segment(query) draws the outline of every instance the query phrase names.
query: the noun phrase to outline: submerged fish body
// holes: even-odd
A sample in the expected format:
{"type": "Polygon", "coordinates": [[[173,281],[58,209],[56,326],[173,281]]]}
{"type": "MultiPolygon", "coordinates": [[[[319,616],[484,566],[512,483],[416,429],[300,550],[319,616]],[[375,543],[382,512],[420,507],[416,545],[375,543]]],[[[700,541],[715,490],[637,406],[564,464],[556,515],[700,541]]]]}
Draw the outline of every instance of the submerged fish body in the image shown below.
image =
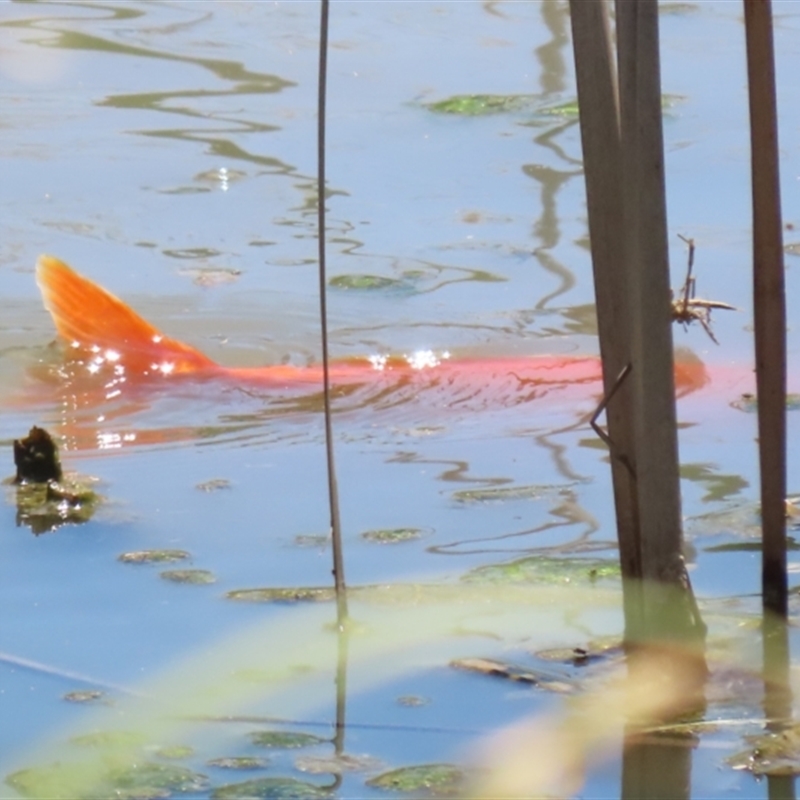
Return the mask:
{"type": "MultiPolygon", "coordinates": [[[[57,331],[75,360],[84,364],[91,374],[109,368],[128,382],[168,379],[222,380],[249,386],[284,389],[320,386],[322,381],[322,366],[272,365],[248,368],[229,368],[218,364],[193,347],[164,334],[117,297],[52,256],[43,255],[37,261],[36,274],[46,310],[50,312],[57,331]]],[[[478,390],[499,382],[517,386],[521,397],[531,398],[552,388],[574,385],[589,385],[596,390],[602,376],[597,357],[544,356],[484,359],[438,357],[427,350],[408,356],[377,355],[331,362],[330,377],[333,384],[373,382],[383,379],[413,381],[421,377],[426,384],[434,381],[445,385],[453,381],[478,390]]],[[[706,381],[701,370],[685,375],[683,384],[699,385],[706,381]]]]}
{"type": "MultiPolygon", "coordinates": [[[[231,368],[220,365],[194,347],[166,335],[115,296],[54,257],[44,255],[37,262],[36,275],[44,303],[65,346],[66,357],[53,373],[63,411],[62,433],[71,450],[129,438],[140,443],[149,439],[146,431],[124,433],[123,420],[150,407],[156,395],[180,397],[184,392],[205,402],[222,402],[227,398],[253,395],[268,402],[252,418],[296,412],[317,412],[322,408],[321,393],[323,375],[322,366],[271,365],[251,368],[231,368]],[[197,392],[197,383],[222,385],[224,392],[197,392]]],[[[535,401],[537,407],[576,414],[579,420],[596,405],[602,392],[601,364],[596,356],[542,356],[479,358],[451,358],[426,351],[407,356],[379,355],[331,362],[329,374],[339,411],[387,410],[398,416],[400,407],[414,402],[424,406],[414,414],[426,421],[441,410],[473,410],[510,407],[535,401]]],[[[676,386],[679,396],[724,392],[750,390],[751,376],[748,370],[728,368],[711,372],[696,357],[683,355],[676,363],[676,386]]],[[[198,434],[184,425],[149,434],[153,441],[193,438],[198,434]]]]}

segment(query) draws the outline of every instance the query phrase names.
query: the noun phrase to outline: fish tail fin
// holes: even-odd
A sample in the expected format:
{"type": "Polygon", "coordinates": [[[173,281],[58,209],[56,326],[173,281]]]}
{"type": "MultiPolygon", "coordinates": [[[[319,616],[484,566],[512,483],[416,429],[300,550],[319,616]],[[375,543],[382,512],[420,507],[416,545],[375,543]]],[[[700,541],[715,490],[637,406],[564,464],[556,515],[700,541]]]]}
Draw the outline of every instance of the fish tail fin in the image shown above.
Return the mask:
{"type": "Polygon", "coordinates": [[[192,373],[216,367],[214,362],[195,348],[166,336],[139,315],[125,303],[98,285],[77,273],[59,259],[43,254],[37,261],[36,276],[45,307],[52,317],[59,335],[73,348],[90,352],[112,351],[127,368],[146,372],[157,369],[165,373],[192,373]]]}

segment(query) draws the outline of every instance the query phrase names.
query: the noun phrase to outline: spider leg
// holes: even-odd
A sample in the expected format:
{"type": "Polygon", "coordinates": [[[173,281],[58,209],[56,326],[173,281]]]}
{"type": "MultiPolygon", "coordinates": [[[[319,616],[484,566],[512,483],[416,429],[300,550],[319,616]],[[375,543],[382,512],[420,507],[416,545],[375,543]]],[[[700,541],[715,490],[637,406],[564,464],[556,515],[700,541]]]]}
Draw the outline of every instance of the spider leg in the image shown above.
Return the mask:
{"type": "Polygon", "coordinates": [[[706,311],[706,313],[698,315],[697,319],[699,320],[702,326],[705,331],[715,344],[720,345],[714,334],[710,326],[710,312],[706,311]]]}

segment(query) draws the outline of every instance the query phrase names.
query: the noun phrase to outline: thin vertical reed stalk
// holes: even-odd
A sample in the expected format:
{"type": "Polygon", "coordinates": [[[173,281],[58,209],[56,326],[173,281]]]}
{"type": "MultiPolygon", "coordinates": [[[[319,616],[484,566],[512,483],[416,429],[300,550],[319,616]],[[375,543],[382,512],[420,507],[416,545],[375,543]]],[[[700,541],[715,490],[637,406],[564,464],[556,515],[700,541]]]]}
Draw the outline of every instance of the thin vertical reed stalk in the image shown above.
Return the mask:
{"type": "Polygon", "coordinates": [[[622,383],[615,392],[615,382],[631,359],[628,298],[623,263],[623,219],[617,82],[609,23],[607,3],[570,0],[570,8],[578,97],[600,349],[603,367],[605,397],[613,397],[606,408],[609,439],[613,442],[611,462],[621,566],[623,578],[627,638],[636,638],[640,623],[641,605],[636,580],[642,577],[632,429],[629,423],[632,415],[629,382],[622,383]]]}
{"type": "Polygon", "coordinates": [[[786,534],[785,517],[786,475],[786,321],[776,99],[771,4],[770,0],[744,0],[750,117],[753,229],[753,277],[755,346],[763,541],[762,568],[762,601],[765,609],[783,617],[787,616],[786,534]]]}
{"type": "Polygon", "coordinates": [[[327,315],[326,244],[326,181],[325,164],[326,142],[326,102],[329,13],[329,0],[321,0],[319,68],[318,85],[318,123],[317,134],[318,156],[317,193],[318,219],[318,248],[320,315],[322,348],[324,412],[328,485],[333,557],[333,572],[337,603],[337,617],[339,629],[344,629],[348,614],[341,529],[333,443],[327,315]]]}

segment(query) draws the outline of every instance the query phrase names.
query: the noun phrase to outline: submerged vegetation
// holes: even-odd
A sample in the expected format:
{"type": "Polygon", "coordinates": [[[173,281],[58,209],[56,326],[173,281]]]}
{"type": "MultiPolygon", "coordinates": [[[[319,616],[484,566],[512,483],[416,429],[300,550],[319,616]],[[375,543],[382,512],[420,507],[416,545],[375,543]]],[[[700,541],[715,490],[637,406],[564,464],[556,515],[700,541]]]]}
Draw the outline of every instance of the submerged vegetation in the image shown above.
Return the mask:
{"type": "MultiPolygon", "coordinates": [[[[422,104],[425,108],[435,113],[472,117],[486,116],[498,114],[513,114],[526,113],[533,116],[577,119],[579,112],[577,97],[556,103],[549,96],[539,95],[464,94],[454,96],[441,100],[422,104]]],[[[663,94],[662,99],[662,109],[669,110],[686,98],[673,94],[663,94]]]]}
{"type": "Polygon", "coordinates": [[[520,584],[540,585],[545,584],[569,584],[582,585],[593,584],[610,580],[618,585],[621,575],[620,567],[617,560],[594,560],[575,557],[560,559],[537,555],[515,560],[504,564],[496,564],[477,567],[465,574],[462,580],[468,583],[509,585],[520,584]]]}
{"type": "MultiPolygon", "coordinates": [[[[472,796],[559,796],[583,780],[585,763],[605,757],[610,736],[624,723],[654,735],[669,731],[672,715],[687,704],[683,681],[663,683],[666,652],[653,655],[649,666],[629,677],[618,639],[597,640],[581,646],[531,650],[531,614],[539,621],[536,643],[565,641],[563,628],[619,606],[619,588],[605,595],[596,588],[560,584],[551,588],[535,586],[508,596],[500,587],[470,588],[457,603],[447,599],[422,606],[353,603],[359,626],[350,636],[348,664],[352,699],[425,669],[439,672],[448,652],[463,652],[467,640],[476,653],[450,660],[453,679],[480,691],[474,681],[504,679],[519,692],[570,695],[571,702],[484,739],[468,770],[457,764],[414,763],[388,769],[370,750],[371,737],[360,739],[360,756],[338,750],[331,722],[314,718],[330,698],[331,613],[322,606],[294,607],[191,656],[129,698],[114,693],[88,717],[72,726],[65,737],[47,742],[29,754],[29,766],[5,776],[8,784],[26,798],[169,797],[191,792],[213,797],[306,797],[334,790],[329,784],[298,781],[291,771],[347,778],[353,785],[411,795],[472,796]],[[308,721],[304,726],[261,713],[283,703],[308,721]],[[513,659],[484,658],[479,651],[498,636],[513,659]],[[230,782],[229,772],[243,770],[256,773],[246,781],[230,782]],[[317,734],[301,729],[313,724],[321,728],[317,734]],[[257,665],[268,665],[256,677],[257,665]]],[[[762,719],[758,709],[758,674],[745,657],[755,631],[741,628],[742,609],[711,603],[702,609],[711,629],[712,672],[707,681],[708,708],[691,730],[731,747],[731,733],[756,736],[762,719]]],[[[772,751],[753,738],[750,751],[731,758],[731,769],[767,770],[767,760],[795,758],[792,732],[770,737],[772,751]]],[[[411,715],[437,709],[434,702],[402,703],[411,715]]]]}
{"type": "Polygon", "coordinates": [[[323,743],[325,740],[317,736],[311,734],[299,732],[270,730],[271,731],[259,731],[249,734],[249,738],[253,745],[260,747],[282,749],[293,749],[306,747],[323,743]]]}
{"type": "Polygon", "coordinates": [[[15,501],[17,509],[16,525],[30,528],[31,532],[37,535],[54,531],[64,525],[81,525],[91,520],[103,499],[95,490],[97,479],[68,471],[58,482],[52,481],[44,483],[26,482],[15,486],[15,501]]]}
{"type": "Polygon", "coordinates": [[[175,793],[195,793],[208,789],[208,780],[206,776],[181,767],[151,762],[140,762],[116,766],[110,765],[100,770],[96,778],[88,788],[85,781],[85,768],[80,764],[65,764],[57,763],[47,766],[21,770],[7,777],[6,783],[26,798],[56,800],[96,800],[111,797],[133,800],[157,800],[170,797],[175,793]]]}
{"type": "Polygon", "coordinates": [[[156,564],[176,562],[189,559],[190,555],[187,551],[175,549],[162,549],[160,550],[145,550],[126,552],[118,556],[118,560],[123,563],[130,564],[156,564]]]}
{"type": "Polygon", "coordinates": [[[159,575],[163,579],[176,583],[195,585],[208,585],[216,582],[216,578],[211,571],[200,569],[184,569],[180,570],[170,570],[162,571],[159,575]]]}
{"type": "Polygon", "coordinates": [[[376,776],[366,782],[368,786],[415,794],[422,793],[437,796],[458,796],[464,792],[466,775],[465,770],[454,765],[448,764],[426,764],[399,768],[376,776]]]}
{"type": "Polygon", "coordinates": [[[362,538],[368,541],[380,544],[394,544],[417,540],[423,535],[423,531],[418,528],[395,528],[391,529],[378,529],[366,531],[361,534],[362,538]]]}
{"type": "Polygon", "coordinates": [[[211,797],[215,800],[300,800],[330,797],[334,787],[319,786],[312,783],[291,778],[261,778],[238,783],[224,785],[213,790],[211,797]]]}
{"type": "Polygon", "coordinates": [[[425,104],[426,108],[436,113],[461,115],[462,116],[483,116],[493,114],[530,110],[537,100],[537,96],[531,95],[504,95],[474,94],[472,95],[458,95],[438,101],[425,104]]]}

